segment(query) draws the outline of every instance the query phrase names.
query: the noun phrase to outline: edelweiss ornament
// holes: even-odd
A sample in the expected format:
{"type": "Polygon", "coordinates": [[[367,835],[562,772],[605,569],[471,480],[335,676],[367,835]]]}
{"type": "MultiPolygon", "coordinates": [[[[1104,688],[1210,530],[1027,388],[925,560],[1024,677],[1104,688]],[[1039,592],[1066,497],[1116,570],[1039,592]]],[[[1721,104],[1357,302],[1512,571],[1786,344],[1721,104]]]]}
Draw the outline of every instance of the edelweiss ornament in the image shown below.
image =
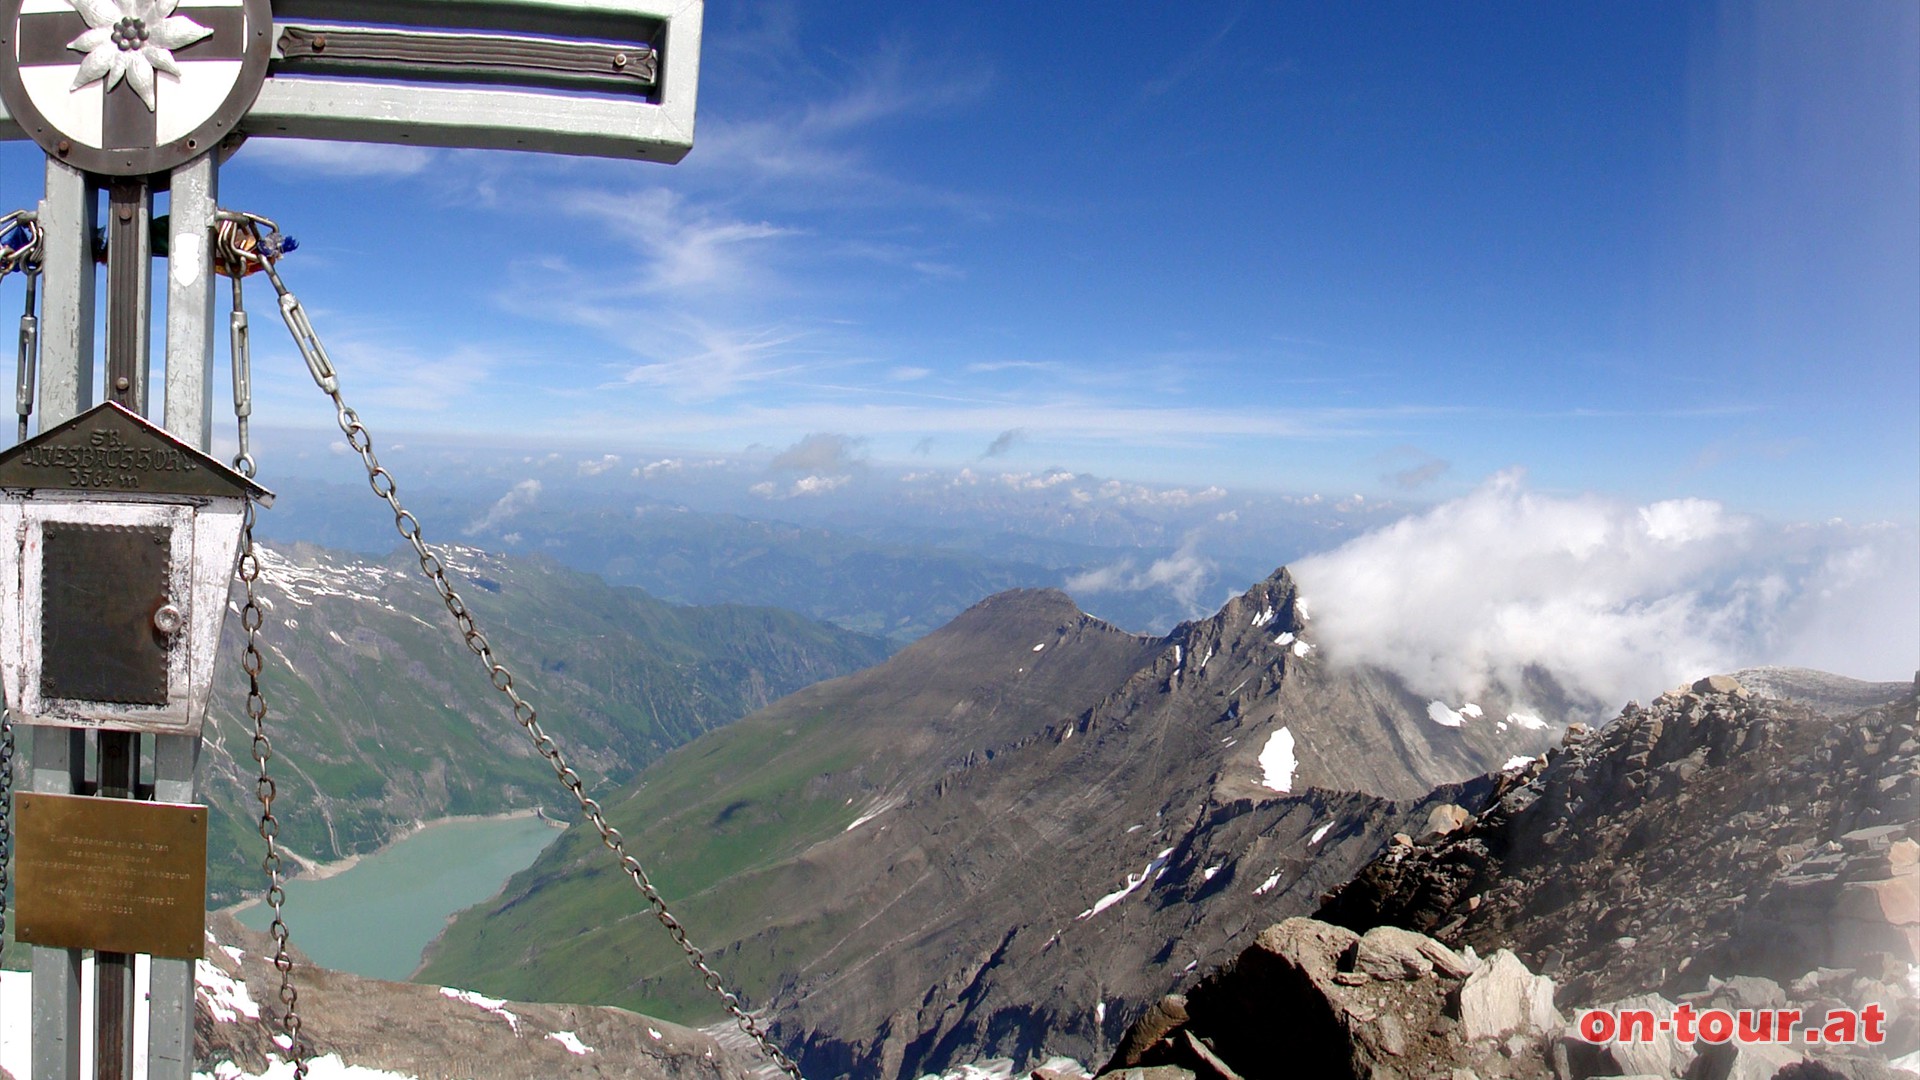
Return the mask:
{"type": "Polygon", "coordinates": [[[156,69],[178,78],[183,74],[172,58],[172,52],[212,35],[213,31],[186,16],[174,14],[179,0],[71,0],[91,28],[68,44],[69,49],[86,53],[72,86],[73,90],[104,77],[109,91],[124,78],[151,112],[156,108],[154,79],[156,69]]]}
{"type": "Polygon", "coordinates": [[[268,0],[0,0],[0,97],[25,131],[51,156],[90,172],[112,175],[145,175],[164,172],[210,150],[232,131],[260,91],[271,50],[272,16],[268,0]]]}

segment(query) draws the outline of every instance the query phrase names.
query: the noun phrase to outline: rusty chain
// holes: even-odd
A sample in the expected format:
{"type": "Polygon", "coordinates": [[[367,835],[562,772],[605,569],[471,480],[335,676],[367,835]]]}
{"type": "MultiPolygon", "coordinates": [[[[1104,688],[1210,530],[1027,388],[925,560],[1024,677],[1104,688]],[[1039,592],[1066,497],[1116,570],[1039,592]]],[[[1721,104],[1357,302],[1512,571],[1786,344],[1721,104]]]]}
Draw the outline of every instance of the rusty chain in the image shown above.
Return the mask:
{"type": "MultiPolygon", "coordinates": [[[[273,259],[251,254],[272,247],[256,235],[252,248],[230,247],[229,258],[257,263],[277,292],[282,316],[317,385],[334,404],[337,425],[363,463],[371,490],[393,510],[396,531],[414,550],[422,571],[431,581],[470,651],[480,660],[494,689],[503,695],[533,748],[548,764],[598,832],[602,845],[615,855],[621,870],[632,880],[656,918],[683,951],[687,962],[745,1035],[751,1037],[769,1060],[792,1080],[804,1080],[796,1063],[769,1036],[707,961],[704,952],[691,941],[682,923],[671,911],[639,860],[627,851],[622,834],[605,819],[600,803],[584,793],[584,783],[539,721],[537,710],[519,693],[513,675],[498,659],[467,605],[447,578],[444,563],[425,542],[419,520],[400,503],[393,475],[378,462],[368,430],[341,395],[335,370],[302,306],[277,273],[273,259]]],[[[274,226],[267,218],[222,212],[222,219],[239,223],[236,234],[274,226]]]]}
{"type": "MultiPolygon", "coordinates": [[[[241,662],[249,681],[245,709],[253,724],[251,752],[258,769],[256,795],[261,807],[258,832],[267,845],[262,865],[269,882],[266,899],[273,916],[269,931],[274,943],[273,965],[280,975],[279,998],[283,1007],[280,1025],[286,1051],[293,1062],[295,1080],[307,1078],[309,1049],[301,1036],[302,1023],[297,1007],[299,994],[292,977],[294,963],[289,951],[289,931],[281,913],[285,898],[282,860],[277,839],[279,824],[272,810],[278,789],[269,771],[272,750],[265,723],[267,708],[259,680],[265,664],[257,643],[265,618],[256,594],[260,565],[253,534],[256,508],[251,497],[244,503],[241,551],[236,570],[246,593],[240,621],[246,637],[241,662]]],[[[256,467],[246,447],[245,430],[251,402],[250,375],[244,354],[245,338],[236,331],[234,367],[236,412],[241,432],[240,452],[233,460],[234,469],[250,480],[256,475],[256,467]]],[[[240,275],[233,279],[235,312],[241,311],[240,275]]]]}
{"type": "MultiPolygon", "coordinates": [[[[18,441],[23,442],[28,438],[28,421],[32,409],[39,327],[35,313],[36,286],[41,264],[43,237],[36,215],[28,211],[15,211],[0,217],[0,279],[13,272],[23,272],[27,281],[25,314],[22,318],[18,358],[16,406],[19,419],[18,441]]],[[[9,890],[13,841],[12,796],[16,750],[15,732],[10,710],[0,707],[0,956],[4,956],[7,916],[6,897],[9,890]]]]}
{"type": "Polygon", "coordinates": [[[10,710],[0,709],[0,956],[4,956],[4,943],[7,918],[6,896],[9,889],[12,846],[11,806],[15,751],[14,729],[10,710]]]}

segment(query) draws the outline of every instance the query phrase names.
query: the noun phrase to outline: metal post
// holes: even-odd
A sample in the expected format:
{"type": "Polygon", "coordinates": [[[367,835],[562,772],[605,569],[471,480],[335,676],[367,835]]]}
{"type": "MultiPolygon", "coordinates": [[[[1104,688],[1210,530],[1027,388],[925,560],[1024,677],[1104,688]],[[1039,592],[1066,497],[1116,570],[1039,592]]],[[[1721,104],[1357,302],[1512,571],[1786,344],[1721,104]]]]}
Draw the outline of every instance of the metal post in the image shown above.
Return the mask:
{"type": "MultiPolygon", "coordinates": [[[[38,1080],[80,1080],[81,950],[37,947],[33,948],[31,1075],[38,1080]]],[[[32,791],[60,794],[74,794],[82,778],[85,755],[84,731],[69,728],[33,727],[32,791]]]]}
{"type": "Polygon", "coordinates": [[[150,357],[150,223],[153,191],[145,179],[115,181],[110,185],[107,257],[107,397],[145,415],[150,357]]]}
{"type": "MultiPolygon", "coordinates": [[[[133,1069],[131,1033],[134,1021],[133,955],[123,953],[95,951],[95,1019],[94,1062],[96,1080],[131,1080],[133,1069]]],[[[138,763],[138,736],[128,732],[101,731],[98,736],[100,767],[97,795],[103,798],[127,799],[133,797],[138,763]]]]}
{"type": "Polygon", "coordinates": [[[45,244],[42,308],[39,428],[45,431],[94,405],[93,378],[95,302],[95,265],[92,248],[97,187],[87,174],[49,157],[46,170],[46,193],[38,208],[45,244]]]}
{"type": "MultiPolygon", "coordinates": [[[[213,320],[217,279],[213,271],[211,240],[218,195],[218,155],[208,154],[173,170],[170,187],[164,406],[164,425],[179,439],[204,450],[211,448],[214,349],[213,320]]],[[[193,1070],[194,962],[186,960],[155,958],[151,959],[147,1080],[190,1080],[193,1070]]],[[[200,735],[156,735],[155,740],[155,798],[165,802],[189,803],[198,802],[197,766],[201,751],[200,735]]]]}
{"type": "MultiPolygon", "coordinates": [[[[178,439],[203,450],[209,449],[212,420],[212,371],[215,351],[214,324],[217,279],[213,271],[211,240],[218,195],[218,164],[211,153],[173,170],[170,187],[164,406],[164,426],[178,439]]],[[[191,796],[176,801],[194,801],[191,796]]]]}
{"type": "MultiPolygon", "coordinates": [[[[150,961],[150,993],[148,1062],[146,1074],[149,1080],[190,1080],[193,1071],[194,961],[154,957],[150,961]]],[[[155,737],[155,797],[162,802],[190,803],[198,801],[196,777],[202,737],[195,735],[160,735],[155,737]]]]}
{"type": "MultiPolygon", "coordinates": [[[[38,210],[45,238],[39,420],[42,431],[70,418],[93,404],[95,269],[92,247],[97,187],[87,174],[49,157],[46,169],[46,192],[38,210]]],[[[80,1080],[81,950],[34,947],[32,1075],[40,1080],[80,1080]]],[[[74,729],[39,727],[33,728],[33,791],[74,794],[84,774],[85,752],[84,732],[74,729]]]]}
{"type": "MultiPolygon", "coordinates": [[[[106,390],[110,399],[145,414],[150,363],[151,187],[145,178],[115,180],[110,186],[107,257],[107,309],[106,390]]],[[[129,1080],[133,1071],[133,955],[123,953],[95,952],[95,1070],[97,1080],[129,1080]]],[[[133,733],[102,731],[97,738],[100,750],[99,797],[124,799],[134,797],[140,741],[133,733]]]]}

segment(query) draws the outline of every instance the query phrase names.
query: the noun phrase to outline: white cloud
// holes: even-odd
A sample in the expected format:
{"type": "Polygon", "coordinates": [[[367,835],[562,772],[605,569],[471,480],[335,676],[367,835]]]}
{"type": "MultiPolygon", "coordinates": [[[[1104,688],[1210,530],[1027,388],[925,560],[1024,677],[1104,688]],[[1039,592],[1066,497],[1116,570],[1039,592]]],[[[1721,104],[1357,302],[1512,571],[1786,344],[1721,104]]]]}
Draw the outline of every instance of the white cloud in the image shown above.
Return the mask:
{"type": "Polygon", "coordinates": [[[617,455],[607,454],[598,459],[583,460],[579,462],[578,467],[580,474],[586,476],[597,476],[616,468],[621,464],[621,458],[617,455]]]}
{"type": "Polygon", "coordinates": [[[844,486],[851,480],[848,476],[831,476],[809,475],[795,481],[790,493],[793,496],[800,496],[824,494],[844,486]]]}
{"type": "Polygon", "coordinates": [[[336,177],[356,178],[412,176],[426,172],[445,152],[416,146],[319,141],[278,138],[256,138],[249,141],[240,160],[273,168],[336,177]]]}
{"type": "Polygon", "coordinates": [[[558,200],[561,210],[594,220],[611,233],[633,244],[637,276],[628,279],[641,293],[654,294],[709,293],[717,289],[744,291],[759,281],[764,253],[758,250],[762,243],[793,234],[794,230],[763,221],[732,218],[711,207],[693,204],[676,191],[664,188],[649,188],[631,192],[580,190],[562,194],[558,200]]]}
{"type": "Polygon", "coordinates": [[[1198,595],[1215,569],[1215,563],[1198,553],[1199,533],[1195,532],[1187,535],[1179,548],[1171,555],[1155,560],[1144,570],[1137,570],[1134,560],[1126,559],[1069,577],[1064,584],[1069,593],[1090,594],[1163,590],[1169,592],[1188,612],[1198,612],[1198,595]]]}
{"type": "Polygon", "coordinates": [[[1838,524],[1780,529],[1728,512],[1717,503],[1696,499],[1671,500],[1638,507],[1593,496],[1561,497],[1530,493],[1518,471],[1498,475],[1470,494],[1294,564],[1295,577],[1315,599],[1316,631],[1330,659],[1378,664],[1399,672],[1419,692],[1452,700],[1474,700],[1490,685],[1517,691],[1529,666],[1537,664],[1605,710],[1710,673],[1761,663],[1800,663],[1863,678],[1909,678],[1920,650],[1920,581],[1912,529],[1861,529],[1838,524]]]}
{"type": "Polygon", "coordinates": [[[469,524],[464,532],[470,536],[487,531],[533,508],[542,489],[540,480],[530,478],[518,482],[481,517],[469,524]]]}
{"type": "Polygon", "coordinates": [[[769,469],[817,473],[843,471],[863,464],[857,453],[861,440],[842,434],[817,431],[802,438],[774,457],[769,465],[769,469]]]}

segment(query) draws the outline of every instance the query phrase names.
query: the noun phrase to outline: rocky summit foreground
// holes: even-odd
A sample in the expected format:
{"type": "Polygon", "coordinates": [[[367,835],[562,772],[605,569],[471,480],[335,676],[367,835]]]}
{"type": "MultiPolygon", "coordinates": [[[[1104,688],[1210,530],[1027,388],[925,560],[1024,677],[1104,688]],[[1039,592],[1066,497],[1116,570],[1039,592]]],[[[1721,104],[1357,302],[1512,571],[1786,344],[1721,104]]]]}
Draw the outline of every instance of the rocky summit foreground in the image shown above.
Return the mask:
{"type": "MultiPolygon", "coordinates": [[[[615,1008],[502,1001],[461,990],[376,980],[315,967],[297,956],[296,979],[304,1036],[317,1062],[314,1075],[390,1076],[394,1080],[557,1080],[586,1077],[627,1080],[746,1080],[749,1073],[736,1056],[709,1034],[615,1008]]],[[[279,976],[271,961],[272,940],[224,916],[213,916],[214,939],[199,966],[194,1051],[203,1071],[220,1080],[289,1075],[277,1024],[279,976]]]]}

